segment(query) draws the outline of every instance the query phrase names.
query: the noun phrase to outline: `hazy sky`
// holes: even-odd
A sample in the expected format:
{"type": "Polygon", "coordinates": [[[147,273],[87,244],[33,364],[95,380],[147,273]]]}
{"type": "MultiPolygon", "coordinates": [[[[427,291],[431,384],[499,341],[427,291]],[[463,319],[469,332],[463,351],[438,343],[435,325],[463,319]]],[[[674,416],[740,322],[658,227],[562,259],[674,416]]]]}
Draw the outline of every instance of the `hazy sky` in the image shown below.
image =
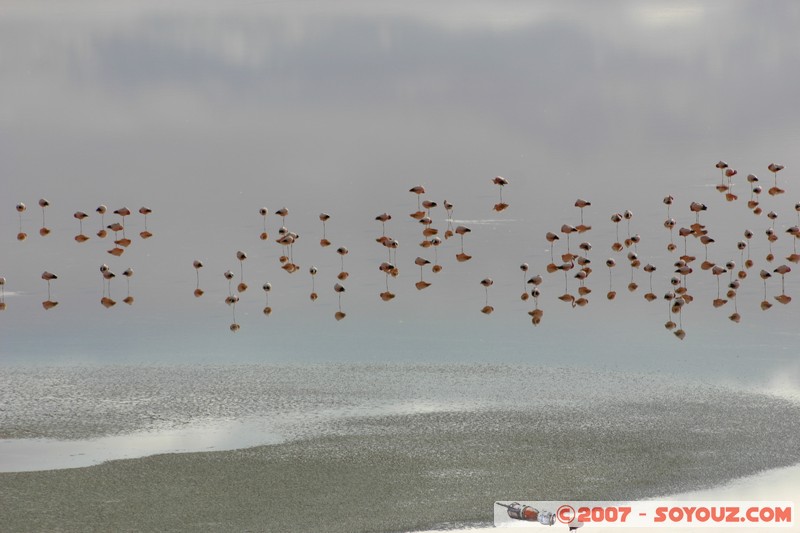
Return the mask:
{"type": "MultiPolygon", "coordinates": [[[[6,277],[7,308],[0,316],[0,361],[173,361],[479,360],[629,367],[713,376],[720,368],[736,376],[779,374],[796,381],[797,302],[760,311],[763,288],[757,270],[776,267],[792,249],[784,230],[796,222],[800,70],[799,7],[795,2],[88,2],[25,2],[5,2],[0,21],[0,275],[6,277]],[[710,205],[704,219],[717,242],[708,249],[712,261],[740,260],[735,244],[747,226],[756,233],[751,246],[756,264],[739,292],[740,325],[729,321],[733,303],[714,310],[715,279],[697,266],[688,286],[697,299],[683,314],[687,338],[681,343],[664,329],[668,305],[643,301],[648,278],[638,270],[639,291],[627,293],[630,271],[623,254],[613,254],[611,213],[632,209],[631,231],[641,234],[640,257],[659,266],[653,292],[666,292],[674,254],[668,254],[663,195],[676,196],[672,213],[681,227],[694,221],[687,204],[696,199],[710,205]],[[544,233],[578,222],[577,197],[593,201],[584,216],[595,229],[571,242],[593,242],[590,306],[575,310],[555,298],[564,292],[563,274],[546,275],[540,306],[546,314],[538,329],[529,324],[520,263],[543,275],[550,256],[544,233]],[[457,239],[447,240],[438,250],[442,273],[424,272],[432,287],[417,292],[416,255],[433,260],[433,250],[419,247],[421,227],[407,215],[417,208],[410,186],[425,184],[428,199],[455,203],[454,218],[474,230],[464,241],[472,261],[456,263],[457,239]],[[132,246],[118,259],[106,253],[112,241],[94,236],[101,223],[94,210],[101,202],[110,208],[150,206],[152,239],[141,241],[142,217],[136,213],[126,223],[132,246]],[[748,172],[771,184],[768,163],[785,164],[779,180],[789,193],[775,199],[762,193],[764,209],[779,212],[775,263],[766,264],[768,220],[746,210],[748,172]],[[274,235],[281,223],[274,210],[289,207],[286,226],[301,235],[293,254],[302,271],[290,275],[279,269],[280,246],[259,240],[261,206],[269,207],[268,231],[274,235]],[[393,215],[386,232],[401,241],[398,258],[401,276],[388,282],[398,298],[386,304],[377,298],[386,281],[376,267],[387,257],[374,216],[386,211],[393,215]],[[245,280],[250,285],[236,309],[241,331],[232,336],[224,270],[240,271],[235,251],[246,250],[245,280]],[[722,158],[735,167],[738,202],[728,203],[712,188],[720,179],[714,163],[722,158]],[[332,319],[338,303],[332,289],[341,262],[334,249],[349,247],[343,322],[332,319]],[[107,310],[100,305],[102,262],[118,274],[111,287],[118,306],[107,310]],[[46,284],[38,277],[46,269],[60,275],[52,289],[59,306],[45,313],[46,284]],[[503,192],[510,209],[494,213],[499,191],[489,180],[499,174],[511,180],[503,192]],[[488,295],[497,312],[483,316],[484,292],[478,282],[488,275],[496,281],[488,295]],[[606,257],[618,259],[613,278],[618,300],[608,303],[606,257]],[[119,273],[132,266],[134,306],[122,304],[126,285],[119,273]],[[203,259],[203,298],[195,299],[193,259],[203,259]],[[39,237],[41,196],[48,199],[49,237],[39,237]],[[83,223],[89,242],[76,244],[77,209],[93,215],[83,223]],[[334,246],[321,249],[320,211],[332,214],[326,232],[334,246]],[[29,205],[21,223],[29,238],[19,243],[16,202],[29,205]],[[316,303],[309,300],[311,264],[318,266],[316,303]],[[266,281],[272,284],[270,317],[262,316],[266,281]]],[[[786,279],[787,293],[800,297],[793,273],[786,279]]],[[[446,229],[441,207],[432,213],[436,228],[446,229]]],[[[689,252],[702,260],[703,248],[692,238],[689,252]]],[[[779,279],[772,279],[768,298],[780,292],[779,279]]]]}

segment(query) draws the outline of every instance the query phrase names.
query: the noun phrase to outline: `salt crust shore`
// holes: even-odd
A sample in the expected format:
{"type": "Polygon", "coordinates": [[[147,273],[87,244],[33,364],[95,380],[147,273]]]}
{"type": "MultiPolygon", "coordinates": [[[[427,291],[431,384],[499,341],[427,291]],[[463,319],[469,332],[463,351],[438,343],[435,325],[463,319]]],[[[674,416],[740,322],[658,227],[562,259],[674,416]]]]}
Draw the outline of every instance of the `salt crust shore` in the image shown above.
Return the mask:
{"type": "MultiPolygon", "coordinates": [[[[800,505],[800,464],[789,467],[776,469],[733,481],[720,486],[705,490],[692,491],[668,496],[657,499],[667,501],[717,501],[794,501],[796,513],[800,505]]],[[[512,526],[502,528],[488,527],[471,527],[449,530],[449,533],[496,533],[507,530],[517,532],[530,532],[565,531],[566,527],[545,528],[539,525],[527,526],[520,523],[512,526]]],[[[733,528],[688,528],[675,528],[671,531],[687,533],[707,533],[715,531],[768,531],[771,529],[762,527],[754,528],[737,527],[733,528]]],[[[593,531],[612,533],[634,533],[638,531],[658,531],[653,529],[594,527],[586,526],[579,529],[579,532],[587,533],[593,531]]],[[[779,532],[800,532],[800,521],[796,515],[793,527],[780,527],[779,532]]],[[[441,533],[441,530],[428,530],[420,533],[441,533]]]]}
{"type": "MultiPolygon", "coordinates": [[[[718,443],[706,443],[709,449],[698,449],[698,442],[681,451],[680,437],[653,453],[641,448],[651,446],[652,439],[617,438],[614,430],[607,436],[593,435],[594,440],[607,440],[601,447],[587,443],[585,431],[567,430],[558,435],[507,429],[530,414],[515,412],[488,412],[476,425],[495,429],[475,432],[475,413],[437,413],[362,420],[345,424],[340,434],[235,451],[159,455],[138,459],[113,461],[93,467],[0,475],[0,498],[3,508],[0,531],[321,531],[340,532],[448,529],[491,521],[493,500],[530,493],[534,485],[539,495],[552,494],[565,499],[641,499],[717,483],[725,476],[718,466],[703,467],[697,457],[711,457],[718,443]]],[[[732,446],[724,451],[743,473],[765,448],[774,460],[779,452],[789,461],[788,450],[774,451],[774,443],[753,441],[743,436],[744,447],[732,446]],[[742,448],[760,451],[748,458],[742,448]]]]}
{"type": "Polygon", "coordinates": [[[244,409],[249,415],[270,416],[273,403],[295,407],[301,400],[304,414],[280,427],[285,442],[228,451],[166,454],[108,462],[87,468],[0,474],[0,531],[299,531],[356,532],[444,530],[491,524],[493,502],[500,499],[638,500],[721,486],[740,478],[800,463],[800,408],[797,403],[772,396],[692,384],[668,383],[663,378],[518,368],[425,366],[401,369],[394,367],[305,369],[300,378],[296,369],[269,369],[269,376],[251,368],[198,371],[102,370],[102,380],[83,371],[74,373],[80,383],[97,388],[71,387],[63,371],[12,376],[2,394],[15,409],[0,413],[2,425],[16,435],[61,438],[74,434],[79,415],[103,413],[83,425],[76,436],[83,439],[94,434],[121,434],[157,419],[156,432],[172,419],[185,424],[213,409],[235,420],[244,409]],[[35,399],[41,392],[40,382],[57,383],[63,392],[48,399],[49,406],[67,405],[71,419],[49,417],[35,399]],[[162,396],[130,401],[145,385],[162,396]],[[369,410],[376,403],[405,405],[402,409],[369,410]],[[170,400],[177,391],[181,396],[180,410],[170,400]]]}

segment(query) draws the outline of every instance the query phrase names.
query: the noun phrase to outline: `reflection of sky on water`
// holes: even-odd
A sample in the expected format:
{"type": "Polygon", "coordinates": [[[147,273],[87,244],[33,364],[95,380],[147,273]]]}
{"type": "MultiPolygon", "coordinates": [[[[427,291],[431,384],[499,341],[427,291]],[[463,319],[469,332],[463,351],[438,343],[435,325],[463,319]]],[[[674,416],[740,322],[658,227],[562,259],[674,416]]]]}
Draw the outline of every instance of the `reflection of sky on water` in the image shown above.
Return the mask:
{"type": "Polygon", "coordinates": [[[51,438],[30,438],[0,439],[0,472],[19,472],[86,467],[113,460],[143,457],[167,453],[184,453],[231,450],[278,443],[286,440],[280,432],[281,427],[301,426],[322,425],[321,421],[328,421],[346,418],[418,414],[445,411],[452,412],[465,411],[476,406],[465,402],[460,405],[431,402],[418,402],[412,401],[383,404],[377,398],[375,404],[323,409],[307,412],[265,416],[239,416],[235,419],[188,419],[178,424],[177,429],[165,421],[159,428],[159,420],[151,420],[154,426],[146,430],[97,438],[62,440],[51,438]]]}
{"type": "MultiPolygon", "coordinates": [[[[754,229],[753,256],[764,257],[767,220],[747,213],[743,176],[752,171],[767,181],[769,161],[783,162],[787,196],[761,200],[780,214],[781,254],[789,249],[782,231],[794,222],[797,127],[798,48],[794,34],[799,8],[791,3],[488,3],[289,3],[78,3],[14,2],[0,16],[0,191],[5,206],[0,217],[0,274],[8,279],[0,352],[4,361],[270,361],[503,360],[643,369],[744,379],[798,381],[792,351],[797,302],[761,313],[762,284],[751,275],[740,291],[741,325],[729,323],[730,307],[713,310],[714,281],[704,272],[689,280],[699,300],[685,314],[688,337],[682,344],[665,331],[666,304],[644,302],[646,275],[637,272],[638,293],[625,291],[630,273],[621,255],[613,278],[618,301],[607,303],[605,260],[615,232],[608,215],[629,208],[635,212],[631,230],[642,234],[641,257],[660,266],[654,292],[663,293],[672,256],[667,253],[662,196],[673,193],[679,226],[693,222],[686,205],[697,198],[712,206],[704,218],[718,242],[714,260],[740,259],[734,245],[746,225],[754,229]],[[542,325],[534,330],[526,313],[532,305],[520,301],[522,260],[542,274],[550,256],[543,234],[578,220],[573,201],[580,196],[594,202],[585,214],[595,248],[592,304],[575,310],[555,299],[563,290],[560,274],[545,277],[542,325]],[[456,240],[447,241],[438,252],[445,271],[425,276],[435,284],[421,294],[412,288],[419,275],[412,259],[433,254],[416,246],[420,228],[406,216],[417,204],[408,187],[423,182],[431,199],[456,203],[455,217],[475,226],[464,247],[475,256],[468,264],[455,263],[456,240]],[[105,254],[111,243],[94,238],[96,215],[83,223],[92,240],[77,246],[74,210],[92,211],[98,205],[154,208],[148,224],[155,238],[135,242],[120,259],[105,254]],[[287,225],[302,236],[294,255],[303,272],[290,276],[278,269],[279,246],[259,241],[261,206],[290,208],[287,225]],[[377,297],[385,282],[376,267],[387,255],[374,241],[380,229],[373,217],[386,210],[395,216],[386,230],[400,240],[401,278],[389,281],[397,300],[384,305],[377,297]],[[105,310],[98,304],[101,288],[97,267],[105,261],[118,273],[130,266],[137,270],[130,287],[137,303],[105,310]],[[333,214],[326,231],[335,246],[348,246],[344,322],[335,323],[333,284],[340,257],[318,247],[321,210],[333,214]],[[250,286],[236,310],[242,331],[231,336],[223,270],[239,271],[234,252],[246,249],[245,278],[250,286]],[[738,169],[739,203],[728,206],[711,187],[719,177],[712,164],[722,157],[738,169]],[[61,275],[52,288],[60,306],[45,314],[40,305],[46,289],[38,274],[46,268],[61,275]],[[490,210],[498,194],[488,179],[499,174],[512,180],[503,196],[512,206],[500,216],[490,210]],[[497,310],[490,318],[478,314],[485,294],[477,282],[487,275],[496,279],[489,298],[497,310]],[[48,197],[50,238],[39,238],[39,197],[48,197]],[[193,299],[195,258],[204,259],[202,300],[193,299]],[[17,200],[30,205],[22,220],[29,240],[17,244],[17,200]],[[272,282],[272,317],[262,317],[264,281],[272,282]],[[309,302],[311,263],[318,265],[318,303],[309,302]]],[[[135,236],[142,228],[141,217],[132,216],[128,226],[135,236]]],[[[118,301],[126,291],[119,277],[112,286],[118,301]]],[[[279,219],[270,214],[267,229],[276,232],[279,219]]],[[[786,289],[797,296],[797,284],[790,275],[786,289]]],[[[695,242],[689,253],[703,257],[695,242]]],[[[434,219],[443,228],[443,210],[434,219]]]]}
{"type": "Polygon", "coordinates": [[[187,428],[137,432],[121,435],[84,440],[26,439],[0,440],[1,459],[0,468],[1,472],[30,471],[85,467],[111,460],[140,457],[164,453],[181,453],[235,449],[279,442],[281,437],[268,432],[263,421],[256,423],[244,421],[223,421],[215,420],[206,425],[197,425],[187,428]]]}
{"type": "MultiPolygon", "coordinates": [[[[784,439],[792,437],[798,422],[796,405],[770,396],[744,393],[668,376],[517,364],[307,365],[189,365],[148,366],[8,367],[0,376],[0,403],[14,407],[0,411],[0,471],[21,471],[81,467],[109,460],[167,453],[236,449],[265,444],[313,442],[319,438],[347,435],[369,436],[389,431],[422,439],[429,433],[448,434],[455,428],[475,438],[492,440],[514,449],[512,434],[501,432],[519,427],[530,432],[524,442],[544,436],[546,442],[559,442],[563,431],[577,431],[579,439],[591,444],[618,434],[622,448],[605,447],[624,456],[636,448],[648,461],[676,443],[690,455],[706,461],[709,451],[727,460],[715,460],[716,473],[729,472],[720,479],[753,471],[748,457],[755,446],[764,451],[757,468],[784,466],[797,459],[796,449],[784,439]]],[[[591,446],[584,449],[591,462],[603,463],[591,446]]]]}

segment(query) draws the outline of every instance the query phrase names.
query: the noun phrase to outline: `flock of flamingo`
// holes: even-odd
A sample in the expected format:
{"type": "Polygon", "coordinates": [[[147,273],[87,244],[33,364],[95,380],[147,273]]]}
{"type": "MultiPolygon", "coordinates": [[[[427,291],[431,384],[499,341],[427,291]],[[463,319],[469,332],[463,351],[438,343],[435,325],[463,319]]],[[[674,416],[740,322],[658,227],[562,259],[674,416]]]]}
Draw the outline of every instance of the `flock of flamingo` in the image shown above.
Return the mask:
{"type": "MultiPolygon", "coordinates": [[[[764,296],[759,307],[765,312],[773,306],[767,294],[767,280],[775,275],[781,276],[781,292],[773,299],[784,306],[793,300],[785,291],[785,277],[792,268],[782,260],[777,266],[773,245],[779,238],[774,224],[778,216],[774,210],[766,213],[770,226],[764,231],[770,250],[760,268],[750,254],[750,243],[755,234],[747,228],[736,245],[739,255],[739,263],[732,259],[717,263],[709,259],[708,246],[716,242],[700,218],[708,208],[703,202],[693,201],[688,206],[694,222],[681,227],[672,215],[675,198],[670,195],[662,199],[667,211],[664,226],[671,236],[666,250],[675,255],[670,271],[670,289],[661,298],[667,303],[668,313],[665,328],[682,340],[687,336],[682,323],[683,308],[695,301],[687,286],[696,266],[716,277],[717,293],[711,304],[718,309],[732,302],[733,312],[727,317],[737,324],[741,319],[738,309],[737,292],[748,276],[748,272],[756,266],[764,286],[764,296]],[[703,246],[702,262],[689,253],[689,236],[703,246]],[[683,241],[681,246],[675,242],[675,232],[683,241]],[[724,276],[726,281],[724,294],[720,280],[724,276]]],[[[580,198],[573,203],[580,213],[580,224],[564,223],[558,231],[549,231],[544,235],[550,250],[550,261],[543,269],[549,275],[564,274],[565,291],[557,298],[574,308],[587,306],[592,289],[586,284],[594,272],[589,255],[594,246],[584,239],[574,251],[570,239],[589,233],[592,227],[584,223],[584,210],[592,205],[590,201],[580,198]],[[577,283],[573,294],[570,289],[570,275],[577,283]],[[556,248],[563,248],[557,256],[556,248]]],[[[473,258],[465,250],[465,238],[473,231],[465,225],[456,224],[453,218],[454,205],[446,200],[441,203],[446,214],[444,231],[434,226],[433,210],[440,206],[438,202],[425,198],[425,186],[417,185],[409,190],[417,199],[416,210],[409,215],[422,226],[420,247],[433,253],[433,260],[418,255],[413,263],[420,268],[420,276],[414,287],[421,292],[432,285],[425,278],[426,267],[434,274],[444,269],[439,262],[438,249],[444,240],[458,237],[457,261],[463,263],[473,258]]],[[[631,274],[627,290],[633,294],[639,287],[633,276],[640,267],[649,277],[649,290],[642,296],[648,303],[660,299],[653,291],[653,275],[658,269],[651,263],[642,264],[638,251],[641,235],[631,232],[632,210],[610,215],[617,236],[610,249],[621,257],[610,257],[604,261],[609,273],[607,299],[614,300],[617,295],[614,286],[613,272],[619,262],[627,261],[631,274]],[[621,239],[619,225],[625,221],[627,234],[621,239]]],[[[386,260],[375,266],[384,274],[385,289],[378,294],[381,301],[388,302],[396,297],[389,283],[400,274],[397,259],[398,240],[387,234],[387,223],[394,217],[385,211],[374,218],[381,224],[381,234],[374,240],[386,250],[386,260]]],[[[107,207],[101,204],[95,211],[101,216],[97,238],[107,238],[109,230],[114,233],[113,247],[106,251],[117,258],[133,243],[125,234],[125,219],[133,213],[126,206],[112,212],[120,218],[106,225],[107,207]]],[[[282,208],[273,213],[282,220],[274,240],[281,248],[280,265],[289,275],[302,270],[294,261],[293,248],[300,235],[285,227],[289,209],[282,208]]],[[[533,300],[533,308],[528,313],[534,326],[541,323],[545,312],[540,307],[542,275],[532,273],[529,264],[522,262],[522,301],[533,300]]],[[[225,303],[231,307],[233,319],[229,329],[235,333],[241,327],[236,318],[236,305],[248,286],[244,280],[244,264],[248,254],[240,250],[234,254],[239,263],[239,283],[234,287],[235,273],[230,269],[222,274],[229,284],[225,303]]],[[[333,290],[339,301],[334,317],[338,321],[347,317],[342,308],[342,298],[349,275],[345,268],[346,246],[337,246],[334,251],[340,256],[340,268],[333,290]]],[[[728,202],[737,202],[733,179],[739,173],[722,160],[715,165],[722,175],[716,188],[728,202]]],[[[763,214],[760,198],[763,188],[757,176],[750,174],[745,178],[751,193],[746,207],[758,216],[763,214]]],[[[99,268],[103,281],[102,305],[107,308],[117,305],[111,296],[111,280],[116,276],[106,263],[99,268]]],[[[784,257],[786,262],[797,264],[800,260],[795,244],[800,237],[800,203],[796,203],[797,223],[784,231],[792,238],[792,253],[784,257]]],[[[767,167],[773,176],[773,185],[766,191],[771,197],[786,193],[778,185],[778,175],[784,166],[773,163],[767,167]]],[[[47,283],[47,299],[41,303],[46,311],[59,304],[51,298],[51,281],[58,279],[56,274],[46,271],[41,276],[47,283]]],[[[499,202],[492,207],[495,212],[502,212],[510,206],[502,200],[502,190],[510,181],[498,175],[490,181],[499,187],[499,202]]],[[[495,310],[489,302],[489,290],[494,282],[489,276],[479,281],[485,292],[485,300],[481,312],[488,315],[495,310]]],[[[74,238],[78,244],[91,239],[84,233],[83,222],[89,215],[80,211],[73,213],[79,224],[79,232],[74,238]]],[[[198,259],[193,261],[196,277],[195,297],[200,298],[206,293],[201,287],[200,271],[205,265],[198,259]]],[[[326,224],[332,215],[319,213],[323,234],[318,244],[324,249],[333,245],[326,235],[326,224]]],[[[264,224],[259,239],[269,241],[268,224],[269,208],[263,207],[258,210],[264,224]]],[[[42,226],[39,233],[43,238],[50,234],[45,215],[49,202],[41,198],[42,226]]],[[[143,206],[138,211],[144,218],[144,229],[139,235],[143,240],[154,236],[147,228],[147,217],[153,211],[143,206]]],[[[128,268],[122,273],[127,283],[127,294],[123,302],[132,306],[134,299],[130,294],[130,281],[134,269],[128,268]]],[[[23,230],[22,214],[27,208],[22,202],[16,205],[20,218],[17,240],[24,241],[28,236],[23,230]]],[[[317,301],[316,283],[317,266],[310,266],[311,286],[310,301],[317,301]]],[[[267,282],[262,286],[265,296],[264,315],[273,313],[268,300],[273,284],[267,282]]],[[[5,278],[0,277],[0,310],[5,310],[5,278]]]]}
{"type": "MultiPolygon", "coordinates": [[[[100,216],[100,226],[96,234],[98,238],[103,239],[108,236],[108,230],[114,233],[113,247],[107,251],[111,256],[120,257],[133,241],[125,235],[125,218],[133,213],[126,206],[112,212],[121,219],[105,225],[105,218],[108,208],[104,205],[100,205],[95,210],[100,216]]],[[[105,262],[99,268],[103,281],[103,292],[100,302],[106,308],[113,307],[117,302],[111,298],[110,289],[110,282],[116,275],[105,262]]],[[[40,277],[47,282],[47,299],[41,303],[45,310],[49,310],[57,306],[59,302],[52,299],[51,290],[51,282],[58,279],[58,275],[45,270],[40,277]]],[[[72,215],[79,222],[79,232],[73,239],[78,243],[84,243],[91,239],[84,232],[83,221],[90,216],[82,211],[77,211],[72,215]]],[[[42,198],[37,202],[42,211],[42,225],[39,231],[39,236],[46,237],[52,233],[46,222],[46,210],[51,204],[46,198],[42,198]]],[[[28,238],[28,234],[24,231],[22,215],[27,211],[27,205],[21,202],[16,204],[16,208],[19,218],[19,227],[16,239],[21,242],[28,238]]],[[[144,218],[144,229],[139,233],[140,239],[148,239],[154,235],[147,229],[147,216],[152,213],[151,209],[143,206],[138,211],[144,218]]],[[[127,294],[123,302],[129,305],[134,304],[134,298],[130,293],[130,279],[134,273],[133,268],[127,268],[121,274],[126,278],[127,294]]],[[[0,311],[6,310],[5,293],[6,277],[0,277],[0,311]]]]}

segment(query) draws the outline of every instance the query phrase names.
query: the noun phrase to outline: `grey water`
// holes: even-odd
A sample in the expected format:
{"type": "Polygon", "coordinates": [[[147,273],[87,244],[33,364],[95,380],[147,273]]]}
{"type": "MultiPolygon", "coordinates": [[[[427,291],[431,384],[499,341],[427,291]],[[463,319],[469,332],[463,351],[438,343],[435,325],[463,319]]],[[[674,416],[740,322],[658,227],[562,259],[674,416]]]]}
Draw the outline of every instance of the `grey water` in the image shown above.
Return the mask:
{"type": "MultiPolygon", "coordinates": [[[[790,464],[799,457],[791,450],[800,411],[796,403],[773,396],[651,374],[619,373],[564,367],[547,368],[531,365],[452,364],[327,364],[319,365],[209,365],[175,366],[7,367],[0,374],[0,448],[3,452],[1,471],[22,471],[85,466],[108,460],[165,453],[235,449],[337,435],[371,435],[398,430],[423,440],[430,431],[498,431],[496,446],[504,446],[504,423],[512,434],[521,429],[551,442],[565,432],[582,445],[571,459],[572,464],[591,463],[595,443],[610,438],[622,444],[621,450],[604,450],[614,456],[624,452],[633,463],[653,460],[654,450],[707,461],[709,479],[729,479],[769,467],[790,464]],[[417,426],[412,420],[440,420],[441,426],[417,426]],[[759,443],[756,449],[743,449],[743,442],[759,443]],[[406,418],[409,426],[395,425],[406,418]]],[[[530,460],[537,461],[537,451],[528,451],[530,460]]],[[[653,474],[653,482],[658,485],[660,473],[653,474]]]]}

